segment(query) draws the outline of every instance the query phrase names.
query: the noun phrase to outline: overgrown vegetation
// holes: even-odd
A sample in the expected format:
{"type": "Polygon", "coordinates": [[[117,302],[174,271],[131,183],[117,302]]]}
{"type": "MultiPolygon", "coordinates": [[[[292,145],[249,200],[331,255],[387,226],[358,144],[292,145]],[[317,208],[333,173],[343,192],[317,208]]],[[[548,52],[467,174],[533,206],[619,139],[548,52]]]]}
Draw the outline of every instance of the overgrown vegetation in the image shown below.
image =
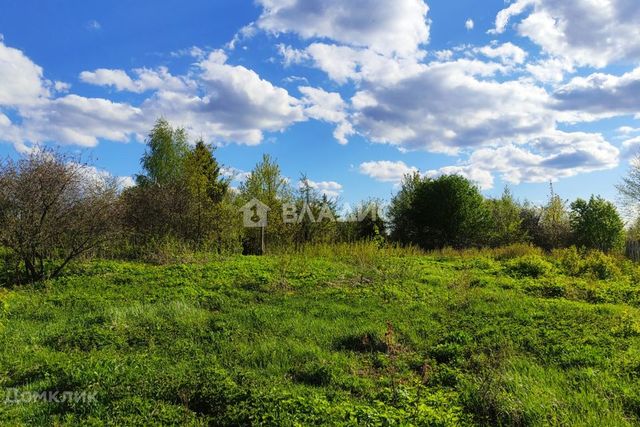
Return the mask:
{"type": "MultiPolygon", "coordinates": [[[[488,425],[634,425],[640,423],[640,267],[623,257],[624,225],[614,205],[598,196],[569,203],[552,190],[544,207],[517,201],[507,188],[499,199],[485,199],[475,185],[461,176],[407,176],[390,206],[387,221],[377,215],[380,200],[363,201],[353,212],[339,212],[338,201],[321,194],[303,173],[297,187],[284,177],[276,160],[266,155],[236,190],[215,157],[215,149],[200,141],[190,146],[187,133],[160,119],[150,134],[135,186],[124,189],[86,164],[50,151],[39,151],[0,166],[0,340],[0,387],[5,393],[0,410],[1,425],[418,425],[441,426],[488,425]],[[257,199],[272,211],[267,228],[244,228],[239,211],[257,199]],[[83,402],[15,398],[48,392],[86,392],[96,399],[83,402]]],[[[636,197],[637,170],[620,187],[626,197],[636,197]]],[[[627,232],[627,239],[638,239],[638,224],[627,232]]]]}
{"type": "Polygon", "coordinates": [[[83,256],[148,261],[162,263],[190,257],[195,253],[226,254],[257,254],[289,248],[299,249],[308,244],[373,241],[380,247],[388,244],[415,245],[427,250],[444,248],[495,247],[519,243],[531,243],[548,251],[573,245],[581,249],[596,249],[606,252],[619,251],[623,248],[624,225],[614,205],[598,197],[592,197],[588,202],[579,199],[570,205],[551,190],[548,203],[542,207],[519,203],[507,188],[500,199],[486,199],[472,182],[458,174],[429,179],[416,174],[406,177],[399,192],[391,201],[386,222],[382,218],[381,201],[373,199],[363,202],[352,212],[339,211],[338,201],[320,193],[303,173],[297,187],[284,177],[276,160],[266,154],[236,190],[230,188],[230,180],[215,157],[215,149],[199,140],[191,147],[186,130],[173,128],[165,119],[159,119],[149,135],[146,151],[141,160],[142,173],[136,177],[136,185],[121,191],[116,183],[90,166],[50,151],[35,152],[17,162],[7,161],[0,168],[0,237],[5,248],[5,284],[56,277],[72,261],[83,256]],[[257,200],[270,210],[268,227],[260,229],[242,227],[240,209],[257,200]]]}
{"type": "Polygon", "coordinates": [[[460,176],[442,176],[435,179],[414,174],[405,178],[397,195],[392,199],[389,214],[392,240],[405,244],[414,244],[428,250],[452,247],[459,249],[473,247],[496,247],[520,243],[531,243],[547,251],[574,246],[583,249],[596,249],[604,252],[621,251],[624,239],[624,224],[615,206],[602,198],[593,196],[588,202],[578,198],[571,206],[551,189],[549,199],[545,206],[538,207],[526,202],[522,204],[518,203],[507,188],[500,199],[484,199],[478,188],[468,180],[460,176]]]}
{"type": "Polygon", "coordinates": [[[112,180],[91,176],[88,166],[50,151],[38,151],[16,161],[8,160],[0,166],[0,242],[7,251],[3,254],[4,268],[3,275],[6,282],[12,283],[19,282],[23,279],[32,281],[57,277],[72,260],[97,248],[119,232],[120,206],[116,183],[112,180]]]}
{"type": "Polygon", "coordinates": [[[380,249],[372,244],[306,247],[303,252],[261,257],[225,257],[212,262],[164,266],[101,260],[77,265],[64,277],[0,293],[0,390],[83,390],[96,394],[92,403],[4,403],[0,415],[1,425],[423,425],[446,426],[469,425],[633,425],[640,422],[640,396],[637,377],[640,364],[640,292],[636,286],[640,269],[629,262],[610,256],[566,249],[547,256],[528,246],[492,250],[442,251],[424,255],[416,250],[380,249]]]}

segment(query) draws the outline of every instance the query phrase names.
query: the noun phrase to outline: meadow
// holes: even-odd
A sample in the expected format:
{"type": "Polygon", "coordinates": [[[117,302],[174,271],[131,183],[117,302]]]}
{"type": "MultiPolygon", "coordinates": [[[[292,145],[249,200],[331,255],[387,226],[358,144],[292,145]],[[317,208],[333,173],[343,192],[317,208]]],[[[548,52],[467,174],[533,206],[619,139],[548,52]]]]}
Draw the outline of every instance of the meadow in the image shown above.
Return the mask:
{"type": "Polygon", "coordinates": [[[0,290],[0,388],[5,394],[0,401],[0,425],[369,425],[373,426],[558,425],[612,426],[637,425],[640,420],[640,266],[596,252],[585,254],[569,249],[547,254],[525,245],[493,250],[422,252],[410,249],[379,249],[371,244],[316,246],[298,252],[259,257],[234,256],[196,259],[164,265],[98,260],[75,264],[60,278],[0,290]],[[50,390],[87,392],[96,397],[88,402],[11,401],[10,394],[50,390]]]}

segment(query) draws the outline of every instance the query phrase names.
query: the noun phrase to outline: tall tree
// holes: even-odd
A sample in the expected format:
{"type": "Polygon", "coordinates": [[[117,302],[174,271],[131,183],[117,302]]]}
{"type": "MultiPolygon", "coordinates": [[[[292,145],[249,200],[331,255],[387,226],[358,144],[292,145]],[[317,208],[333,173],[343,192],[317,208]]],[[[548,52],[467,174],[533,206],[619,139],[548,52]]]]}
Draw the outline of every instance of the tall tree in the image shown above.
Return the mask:
{"type": "Polygon", "coordinates": [[[219,249],[224,241],[233,242],[233,236],[223,235],[223,224],[235,224],[231,218],[227,218],[233,210],[228,205],[232,202],[227,196],[229,183],[221,175],[221,168],[214,156],[213,150],[202,141],[198,141],[192,149],[189,148],[187,133],[182,129],[174,129],[165,119],[159,119],[147,139],[147,150],[142,160],[144,174],[138,177],[138,185],[126,191],[124,195],[127,223],[134,232],[136,242],[155,244],[170,239],[176,239],[200,249],[211,246],[217,241],[219,249]],[[225,201],[225,207],[220,206],[225,201]]]}
{"type": "Polygon", "coordinates": [[[423,180],[418,173],[406,175],[403,179],[400,190],[392,199],[389,209],[389,216],[391,228],[391,239],[398,242],[405,244],[415,243],[417,239],[417,228],[412,213],[415,199],[417,195],[417,190],[423,180]]]}
{"type": "MultiPolygon", "coordinates": [[[[295,229],[284,223],[282,217],[282,209],[284,204],[294,202],[293,192],[288,180],[282,175],[280,167],[272,157],[265,154],[262,159],[254,168],[246,180],[241,185],[239,189],[240,194],[239,203],[245,203],[255,198],[266,205],[271,209],[268,219],[268,225],[266,229],[266,242],[277,245],[291,242],[295,229]]],[[[251,229],[246,229],[245,234],[245,253],[259,253],[261,236],[251,229]]]]}
{"type": "Polygon", "coordinates": [[[523,219],[521,216],[521,208],[514,198],[509,188],[505,188],[501,198],[487,200],[487,206],[490,219],[487,230],[486,242],[492,246],[501,246],[526,241],[526,235],[523,229],[523,219]]]}
{"type": "Polygon", "coordinates": [[[390,214],[394,233],[402,243],[414,243],[426,249],[442,248],[446,246],[465,247],[480,244],[483,231],[486,227],[487,215],[483,197],[478,188],[467,179],[458,175],[445,175],[435,179],[415,177],[406,180],[398,196],[393,199],[390,214]]]}
{"type": "Polygon", "coordinates": [[[273,209],[281,207],[283,202],[288,202],[292,200],[292,191],[288,180],[282,176],[281,169],[275,160],[266,153],[260,161],[254,168],[246,180],[240,185],[240,192],[243,197],[248,200],[255,198],[266,204],[273,209]]]}
{"type": "Polygon", "coordinates": [[[552,183],[550,186],[550,191],[549,200],[542,210],[540,221],[540,227],[541,235],[539,244],[545,249],[549,250],[557,248],[566,247],[571,244],[571,227],[569,213],[567,207],[567,202],[554,192],[552,183]]]}
{"type": "Polygon", "coordinates": [[[221,231],[215,222],[220,212],[216,212],[216,206],[224,200],[230,183],[221,177],[221,169],[213,153],[213,149],[208,146],[200,139],[193,149],[189,151],[185,159],[185,184],[190,196],[190,211],[189,220],[193,228],[191,239],[198,245],[202,245],[215,231],[219,239],[221,231]]]}
{"type": "Polygon", "coordinates": [[[294,239],[296,244],[302,244],[314,242],[330,242],[335,240],[337,229],[337,202],[319,191],[317,189],[304,173],[300,179],[298,192],[295,203],[298,220],[294,227],[295,231],[294,239]]]}
{"type": "Polygon", "coordinates": [[[592,196],[588,202],[581,199],[576,200],[571,206],[571,224],[575,242],[579,246],[592,249],[596,249],[607,252],[621,247],[624,239],[624,224],[615,207],[612,203],[601,198],[592,196]]]}
{"type": "Polygon", "coordinates": [[[141,161],[145,174],[137,176],[137,182],[141,185],[162,185],[174,183],[183,178],[184,168],[184,161],[189,151],[188,142],[188,137],[186,132],[183,128],[174,129],[166,119],[162,118],[157,120],[155,125],[147,139],[147,150],[143,156],[141,161]]]}

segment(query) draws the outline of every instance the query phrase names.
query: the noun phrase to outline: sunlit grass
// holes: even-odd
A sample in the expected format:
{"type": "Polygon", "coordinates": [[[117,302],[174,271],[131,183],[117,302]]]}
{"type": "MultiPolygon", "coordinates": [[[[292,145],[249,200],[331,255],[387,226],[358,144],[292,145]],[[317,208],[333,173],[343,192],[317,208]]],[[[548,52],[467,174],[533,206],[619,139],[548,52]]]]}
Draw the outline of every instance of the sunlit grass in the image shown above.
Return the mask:
{"type": "Polygon", "coordinates": [[[179,425],[315,425],[633,425],[639,421],[640,313],[639,268],[614,257],[561,250],[549,256],[527,246],[462,252],[447,250],[426,254],[414,249],[382,248],[370,243],[356,245],[310,246],[297,251],[258,257],[232,257],[194,264],[152,265],[101,260],[76,266],[69,274],[54,281],[0,291],[0,389],[82,391],[96,392],[95,403],[0,403],[0,425],[179,425]]]}

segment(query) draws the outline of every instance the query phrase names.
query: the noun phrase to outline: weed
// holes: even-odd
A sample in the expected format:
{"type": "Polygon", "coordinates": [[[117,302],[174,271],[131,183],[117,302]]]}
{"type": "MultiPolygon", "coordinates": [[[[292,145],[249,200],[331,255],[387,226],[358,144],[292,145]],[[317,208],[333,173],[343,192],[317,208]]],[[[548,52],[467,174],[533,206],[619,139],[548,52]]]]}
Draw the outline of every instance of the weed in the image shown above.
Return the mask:
{"type": "Polygon", "coordinates": [[[528,277],[537,279],[550,273],[553,266],[542,257],[535,255],[529,255],[514,259],[508,262],[506,268],[508,273],[513,277],[520,278],[524,278],[528,277]]]}

